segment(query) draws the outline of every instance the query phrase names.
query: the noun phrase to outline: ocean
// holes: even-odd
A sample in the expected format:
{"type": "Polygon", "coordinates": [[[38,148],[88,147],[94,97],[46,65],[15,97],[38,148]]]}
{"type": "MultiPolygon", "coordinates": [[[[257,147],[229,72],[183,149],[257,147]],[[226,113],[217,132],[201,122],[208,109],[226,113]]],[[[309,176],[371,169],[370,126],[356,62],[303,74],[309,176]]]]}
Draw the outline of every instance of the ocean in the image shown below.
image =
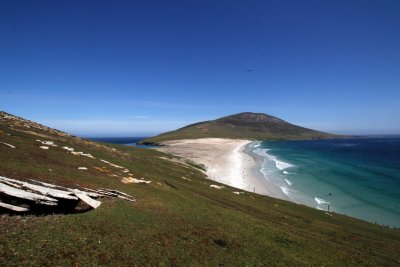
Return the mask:
{"type": "Polygon", "coordinates": [[[94,141],[107,142],[107,143],[120,144],[142,148],[153,148],[157,146],[145,145],[141,145],[137,143],[142,140],[149,138],[147,137],[91,137],[87,139],[89,139],[94,141]]]}
{"type": "Polygon", "coordinates": [[[365,138],[326,140],[296,141],[254,142],[250,148],[254,153],[263,157],[264,161],[260,170],[266,179],[278,185],[287,196],[293,201],[323,210],[328,210],[343,214],[358,218],[374,223],[398,227],[400,226],[400,137],[384,137],[374,138],[365,138]]]}

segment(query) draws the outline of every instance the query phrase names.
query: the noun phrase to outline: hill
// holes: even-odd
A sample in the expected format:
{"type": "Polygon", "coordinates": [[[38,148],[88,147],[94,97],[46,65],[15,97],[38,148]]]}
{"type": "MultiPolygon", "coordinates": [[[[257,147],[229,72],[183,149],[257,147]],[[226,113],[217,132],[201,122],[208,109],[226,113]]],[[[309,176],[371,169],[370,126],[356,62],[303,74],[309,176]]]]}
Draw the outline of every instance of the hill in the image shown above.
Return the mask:
{"type": "MultiPolygon", "coordinates": [[[[330,214],[297,204],[251,193],[233,194],[236,189],[227,186],[219,191],[209,185],[221,185],[207,179],[198,167],[181,159],[153,150],[88,141],[3,112],[0,115],[0,175],[21,181],[32,179],[61,186],[86,188],[93,190],[104,188],[122,191],[135,197],[136,203],[117,199],[104,199],[100,207],[86,212],[49,214],[21,213],[13,214],[6,210],[0,210],[0,266],[76,266],[96,266],[100,265],[129,266],[169,265],[174,266],[262,266],[399,266],[400,230],[377,225],[334,213],[330,214]],[[131,183],[129,178],[143,178],[151,183],[131,183]]],[[[0,192],[0,201],[6,201],[4,194],[0,192]]]]}
{"type": "Polygon", "coordinates": [[[278,118],[262,113],[257,113],[246,112],[224,117],[214,120],[201,122],[189,125],[174,131],[164,133],[159,135],[142,141],[142,143],[159,143],[165,141],[184,139],[192,139],[213,137],[218,138],[248,139],[253,140],[292,140],[313,139],[334,138],[339,136],[309,129],[292,124],[278,118]]]}

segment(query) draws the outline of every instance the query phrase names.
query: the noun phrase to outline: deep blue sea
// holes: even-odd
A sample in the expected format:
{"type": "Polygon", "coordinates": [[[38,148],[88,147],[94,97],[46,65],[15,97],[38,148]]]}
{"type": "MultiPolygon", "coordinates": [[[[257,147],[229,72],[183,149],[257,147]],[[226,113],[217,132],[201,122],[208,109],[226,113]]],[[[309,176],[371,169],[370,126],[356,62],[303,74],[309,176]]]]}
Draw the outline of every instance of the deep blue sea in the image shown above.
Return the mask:
{"type": "Polygon", "coordinates": [[[91,137],[93,138],[88,138],[88,139],[96,141],[111,143],[116,144],[122,144],[130,146],[134,146],[142,148],[152,148],[157,146],[143,145],[137,144],[138,142],[147,138],[149,137],[91,137]]]}
{"type": "Polygon", "coordinates": [[[264,161],[261,170],[267,180],[277,184],[287,196],[295,202],[305,204],[320,209],[327,210],[329,205],[330,210],[372,222],[387,225],[400,227],[400,137],[371,138],[301,141],[255,142],[252,148],[253,152],[264,157],[264,161]]]}

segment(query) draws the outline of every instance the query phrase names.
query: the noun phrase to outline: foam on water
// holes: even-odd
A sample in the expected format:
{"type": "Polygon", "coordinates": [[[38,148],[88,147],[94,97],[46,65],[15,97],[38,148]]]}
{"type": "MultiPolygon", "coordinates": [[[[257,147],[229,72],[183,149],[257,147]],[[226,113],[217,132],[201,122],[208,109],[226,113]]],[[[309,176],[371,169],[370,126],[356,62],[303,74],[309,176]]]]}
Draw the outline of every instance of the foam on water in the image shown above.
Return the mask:
{"type": "Polygon", "coordinates": [[[268,178],[267,172],[268,174],[268,172],[267,168],[263,167],[260,169],[260,171],[268,182],[269,179],[268,178]]]}
{"type": "Polygon", "coordinates": [[[329,204],[331,203],[321,198],[319,198],[315,197],[314,199],[317,203],[318,205],[325,204],[329,204]]]}
{"type": "Polygon", "coordinates": [[[281,170],[282,170],[295,166],[288,163],[275,159],[275,163],[277,168],[281,170]]]}
{"type": "Polygon", "coordinates": [[[281,189],[284,194],[290,198],[291,191],[290,193],[291,190],[288,188],[284,186],[280,186],[281,189]]]}
{"type": "Polygon", "coordinates": [[[288,179],[284,179],[289,186],[293,185],[292,184],[288,179]]]}
{"type": "Polygon", "coordinates": [[[292,167],[294,167],[295,166],[291,164],[280,160],[279,161],[277,157],[267,153],[270,149],[262,149],[258,148],[253,151],[253,152],[257,154],[275,162],[275,165],[277,169],[282,170],[292,167]]]}
{"type": "Polygon", "coordinates": [[[256,141],[254,145],[252,145],[253,148],[257,148],[261,146],[261,142],[259,140],[257,143],[256,141]]]}
{"type": "Polygon", "coordinates": [[[302,199],[302,195],[297,191],[285,185],[281,185],[279,186],[282,191],[290,200],[295,202],[298,203],[302,203],[299,201],[298,200],[302,199]]]}

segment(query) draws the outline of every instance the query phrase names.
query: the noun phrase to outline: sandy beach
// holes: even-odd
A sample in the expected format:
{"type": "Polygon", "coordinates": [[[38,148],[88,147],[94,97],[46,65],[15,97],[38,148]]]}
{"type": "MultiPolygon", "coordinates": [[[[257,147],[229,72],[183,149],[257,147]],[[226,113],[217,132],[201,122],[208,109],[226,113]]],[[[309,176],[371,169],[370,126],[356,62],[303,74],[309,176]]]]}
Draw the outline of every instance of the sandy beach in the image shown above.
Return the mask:
{"type": "Polygon", "coordinates": [[[157,150],[188,159],[198,164],[203,164],[206,168],[206,173],[209,179],[234,187],[247,191],[270,196],[282,199],[288,200],[287,196],[283,193],[279,187],[274,184],[267,181],[260,171],[260,167],[263,159],[247,150],[249,145],[254,141],[246,140],[215,138],[204,138],[200,139],[188,139],[163,142],[163,147],[157,148],[157,150]]]}

